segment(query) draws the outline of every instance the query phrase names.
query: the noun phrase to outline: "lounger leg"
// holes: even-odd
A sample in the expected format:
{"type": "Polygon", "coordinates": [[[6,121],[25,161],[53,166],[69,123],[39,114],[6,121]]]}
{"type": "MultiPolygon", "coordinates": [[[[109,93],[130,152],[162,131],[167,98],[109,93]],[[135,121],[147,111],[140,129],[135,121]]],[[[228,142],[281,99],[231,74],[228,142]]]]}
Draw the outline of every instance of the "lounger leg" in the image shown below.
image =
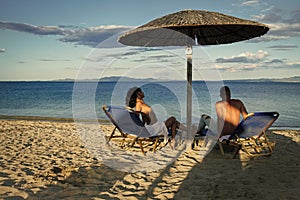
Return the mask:
{"type": "Polygon", "coordinates": [[[234,154],[233,159],[235,159],[237,155],[242,147],[243,146],[239,145],[234,154]]]}
{"type": "Polygon", "coordinates": [[[153,148],[153,152],[155,152],[159,139],[158,137],[157,137],[154,144],[153,148]]]}
{"type": "Polygon", "coordinates": [[[117,128],[118,127],[115,127],[112,132],[108,139],[108,143],[111,139],[111,137],[112,139],[114,135],[117,128]]]}
{"type": "Polygon", "coordinates": [[[263,136],[268,147],[270,155],[271,154],[272,154],[274,146],[272,146],[272,144],[268,139],[265,132],[264,132],[263,136]]]}
{"type": "Polygon", "coordinates": [[[218,142],[220,150],[222,155],[224,155],[224,150],[221,142],[218,142]]]}
{"type": "Polygon", "coordinates": [[[140,148],[143,154],[144,156],[145,154],[142,142],[140,139],[139,142],[140,148]]]}
{"type": "Polygon", "coordinates": [[[138,137],[135,137],[132,142],[130,146],[130,148],[132,148],[134,144],[138,139],[138,137]]]}

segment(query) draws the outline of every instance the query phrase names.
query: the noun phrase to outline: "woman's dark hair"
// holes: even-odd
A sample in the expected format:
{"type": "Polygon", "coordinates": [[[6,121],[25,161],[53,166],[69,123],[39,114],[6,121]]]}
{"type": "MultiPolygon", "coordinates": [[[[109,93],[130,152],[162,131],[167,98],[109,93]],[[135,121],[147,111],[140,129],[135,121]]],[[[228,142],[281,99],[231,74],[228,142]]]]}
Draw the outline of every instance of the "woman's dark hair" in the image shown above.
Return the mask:
{"type": "Polygon", "coordinates": [[[132,87],[134,88],[130,88],[127,93],[126,100],[125,98],[126,104],[126,105],[132,108],[133,108],[137,105],[136,104],[137,93],[142,91],[141,89],[137,87],[132,87]]]}

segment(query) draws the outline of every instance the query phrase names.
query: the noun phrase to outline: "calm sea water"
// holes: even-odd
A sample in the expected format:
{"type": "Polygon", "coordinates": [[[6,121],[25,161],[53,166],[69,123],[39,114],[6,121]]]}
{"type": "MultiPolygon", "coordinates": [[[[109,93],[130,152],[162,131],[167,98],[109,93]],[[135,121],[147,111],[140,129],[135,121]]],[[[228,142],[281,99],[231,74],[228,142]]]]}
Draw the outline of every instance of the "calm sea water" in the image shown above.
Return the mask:
{"type": "MultiPolygon", "coordinates": [[[[185,109],[186,105],[186,82],[159,82],[155,83],[129,82],[66,82],[0,82],[0,115],[15,116],[34,116],[63,118],[100,119],[106,119],[101,108],[102,105],[124,105],[126,94],[129,88],[135,86],[141,87],[144,91],[146,96],[145,101],[154,108],[159,118],[164,119],[170,115],[173,115],[181,121],[185,122],[186,113],[185,109]]],[[[239,98],[244,102],[249,112],[260,111],[276,111],[280,113],[279,119],[274,123],[273,127],[300,129],[300,111],[299,106],[300,92],[300,83],[252,82],[241,82],[229,81],[224,83],[231,88],[233,98],[239,98]]],[[[215,117],[214,104],[219,98],[219,89],[222,83],[214,82],[202,82],[198,81],[193,83],[193,122],[197,123],[202,113],[206,113],[215,117]]]]}

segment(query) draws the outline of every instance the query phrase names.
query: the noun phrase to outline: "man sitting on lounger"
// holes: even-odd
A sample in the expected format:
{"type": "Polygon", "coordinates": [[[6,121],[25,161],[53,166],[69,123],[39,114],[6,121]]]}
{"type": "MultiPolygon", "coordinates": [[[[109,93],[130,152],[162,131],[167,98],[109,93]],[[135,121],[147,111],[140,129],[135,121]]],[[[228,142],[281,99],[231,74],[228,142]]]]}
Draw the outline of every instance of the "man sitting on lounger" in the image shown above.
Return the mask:
{"type": "Polygon", "coordinates": [[[225,135],[230,135],[234,132],[238,125],[240,121],[240,116],[241,114],[244,120],[247,117],[248,113],[242,101],[237,99],[231,99],[231,94],[230,90],[228,86],[223,86],[220,90],[220,96],[223,100],[216,102],[215,107],[216,105],[217,121],[217,127],[211,117],[207,115],[202,115],[199,124],[197,133],[199,134],[203,134],[204,130],[205,127],[208,126],[212,132],[216,132],[219,133],[219,137],[221,137],[225,135]]]}

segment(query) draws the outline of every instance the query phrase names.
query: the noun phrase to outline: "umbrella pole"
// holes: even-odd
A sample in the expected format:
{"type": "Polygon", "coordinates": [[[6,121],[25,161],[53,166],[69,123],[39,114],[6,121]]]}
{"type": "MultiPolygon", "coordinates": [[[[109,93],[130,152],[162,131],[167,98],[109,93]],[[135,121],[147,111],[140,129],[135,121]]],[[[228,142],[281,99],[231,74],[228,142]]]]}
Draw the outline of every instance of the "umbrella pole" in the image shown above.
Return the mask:
{"type": "Polygon", "coordinates": [[[187,106],[186,104],[187,109],[186,113],[187,115],[186,119],[187,133],[188,136],[191,136],[192,132],[192,95],[192,48],[191,46],[187,46],[186,48],[187,64],[187,106]]]}

